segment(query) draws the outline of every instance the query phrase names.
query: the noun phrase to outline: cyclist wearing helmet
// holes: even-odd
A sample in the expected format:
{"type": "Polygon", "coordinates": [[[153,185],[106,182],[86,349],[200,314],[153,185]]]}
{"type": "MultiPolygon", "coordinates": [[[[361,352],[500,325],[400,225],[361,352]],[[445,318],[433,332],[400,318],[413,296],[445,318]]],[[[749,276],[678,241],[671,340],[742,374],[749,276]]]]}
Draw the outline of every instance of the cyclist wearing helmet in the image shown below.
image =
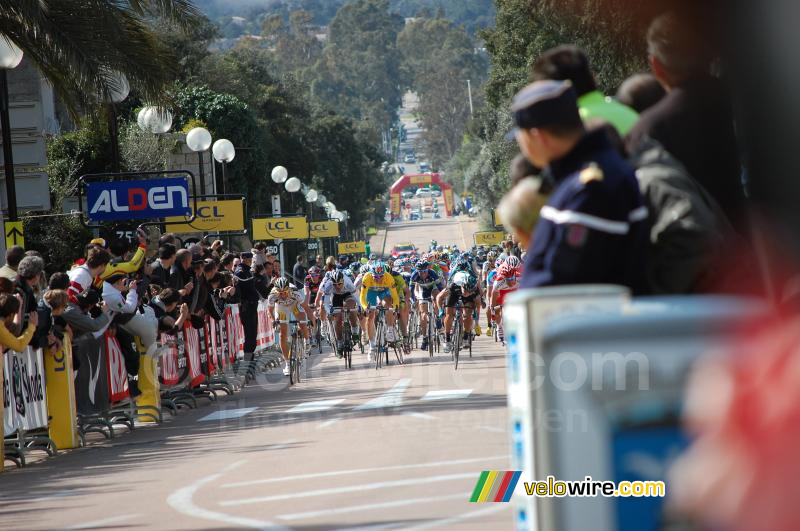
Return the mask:
{"type": "Polygon", "coordinates": [[[407,337],[409,310],[408,304],[410,301],[409,289],[402,273],[402,270],[396,266],[390,269],[391,274],[395,281],[395,286],[399,299],[399,311],[400,325],[399,330],[404,339],[407,337]]]}
{"type": "MultiPolygon", "coordinates": [[[[304,297],[298,290],[294,290],[287,278],[280,277],[274,283],[270,294],[267,299],[268,305],[268,313],[271,317],[273,322],[273,328],[280,330],[280,345],[285,361],[285,365],[283,371],[284,375],[289,375],[289,324],[281,321],[288,321],[292,315],[298,321],[306,320],[306,314],[303,308],[304,297]]],[[[310,351],[309,330],[305,323],[300,323],[299,326],[306,340],[306,356],[310,351]]]]}
{"type": "MultiPolygon", "coordinates": [[[[410,283],[413,298],[416,302],[420,317],[420,330],[428,331],[428,320],[430,317],[430,304],[436,300],[436,296],[439,290],[440,278],[435,271],[430,268],[430,263],[426,260],[420,260],[415,265],[415,271],[411,274],[410,283]]],[[[427,350],[428,346],[428,338],[426,333],[422,339],[421,350],[427,350]]]]}
{"type": "Polygon", "coordinates": [[[376,260],[370,267],[368,272],[364,276],[361,282],[360,293],[360,301],[363,308],[367,309],[368,314],[367,325],[369,340],[368,362],[371,362],[375,347],[375,323],[376,313],[375,308],[379,305],[388,309],[386,313],[387,332],[386,340],[393,343],[397,339],[394,328],[394,309],[398,307],[399,301],[394,278],[387,270],[383,262],[376,260]]]}
{"type": "Polygon", "coordinates": [[[466,271],[458,271],[448,283],[448,287],[437,296],[438,305],[446,308],[444,321],[446,338],[445,352],[450,352],[452,348],[452,328],[456,312],[455,309],[459,299],[462,303],[464,308],[462,313],[464,329],[464,339],[468,341],[472,328],[473,310],[477,306],[476,302],[483,304],[480,295],[477,279],[466,271]]]}
{"type": "Polygon", "coordinates": [[[517,267],[512,267],[512,258],[516,257],[511,256],[497,268],[497,274],[492,287],[492,291],[490,299],[490,307],[492,311],[493,320],[498,329],[498,334],[501,341],[504,341],[504,336],[502,324],[502,309],[506,296],[510,293],[518,289],[519,285],[518,281],[519,271],[519,259],[516,259],[517,263],[517,267]]]}
{"type": "MultiPolygon", "coordinates": [[[[327,309],[327,314],[330,314],[332,309],[345,309],[350,310],[356,308],[356,303],[354,295],[355,291],[355,287],[352,281],[343,271],[336,271],[325,280],[320,288],[320,292],[324,294],[326,299],[330,297],[330,305],[327,309]]],[[[337,352],[340,352],[343,344],[342,333],[343,313],[339,312],[335,317],[335,327],[337,342],[337,352]]],[[[359,329],[357,318],[355,312],[349,312],[349,317],[354,343],[358,341],[359,329]]],[[[323,299],[319,298],[317,302],[317,307],[324,316],[325,309],[323,309],[323,299]]]]}
{"type": "MultiPolygon", "coordinates": [[[[317,265],[310,267],[304,281],[304,295],[305,293],[304,304],[307,310],[312,306],[316,300],[319,289],[322,282],[322,271],[317,265]]],[[[316,325],[313,313],[309,312],[312,326],[316,325]]],[[[312,334],[312,347],[316,346],[315,343],[315,338],[312,334]]]]}

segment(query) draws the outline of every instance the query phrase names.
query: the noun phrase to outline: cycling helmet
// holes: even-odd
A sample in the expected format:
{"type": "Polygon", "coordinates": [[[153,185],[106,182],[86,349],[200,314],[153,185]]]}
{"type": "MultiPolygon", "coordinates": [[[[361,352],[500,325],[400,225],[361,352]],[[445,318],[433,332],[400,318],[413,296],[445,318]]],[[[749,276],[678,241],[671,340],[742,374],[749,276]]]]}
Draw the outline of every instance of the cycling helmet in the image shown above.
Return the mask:
{"type": "Polygon", "coordinates": [[[453,284],[464,288],[468,286],[470,275],[463,271],[458,271],[453,275],[452,282],[453,284]]]}
{"type": "Polygon", "coordinates": [[[455,269],[458,271],[467,271],[471,269],[471,267],[470,263],[467,259],[463,258],[459,258],[456,262],[455,265],[455,269]]]}
{"type": "Polygon", "coordinates": [[[360,266],[359,273],[361,274],[365,274],[370,271],[370,266],[366,264],[360,266]]]}
{"type": "Polygon", "coordinates": [[[334,284],[340,284],[344,282],[344,275],[342,271],[341,270],[337,270],[331,275],[331,279],[334,284]]]}
{"type": "Polygon", "coordinates": [[[418,270],[426,270],[429,268],[430,264],[428,261],[423,259],[416,262],[415,267],[418,270]]]}
{"type": "Polygon", "coordinates": [[[279,278],[275,281],[274,286],[278,291],[286,291],[290,289],[290,285],[289,281],[285,278],[281,277],[282,278],[279,278]]]}
{"type": "Polygon", "coordinates": [[[358,273],[362,266],[360,263],[356,262],[355,262],[351,264],[350,263],[349,270],[352,271],[354,273],[358,273]]]}
{"type": "Polygon", "coordinates": [[[372,260],[377,260],[378,257],[376,253],[372,253],[369,255],[369,259],[372,260]]]}
{"type": "Polygon", "coordinates": [[[503,278],[508,278],[516,276],[518,271],[516,267],[511,266],[508,260],[504,261],[498,268],[498,274],[503,278]]]}
{"type": "Polygon", "coordinates": [[[472,275],[468,275],[468,279],[467,281],[466,288],[470,291],[476,291],[478,287],[478,281],[476,277],[472,275]]]}
{"type": "Polygon", "coordinates": [[[496,259],[498,255],[497,254],[495,251],[492,250],[487,253],[487,259],[494,260],[496,259]]]}
{"type": "Polygon", "coordinates": [[[319,276],[321,273],[321,269],[317,266],[312,266],[308,271],[309,275],[314,276],[319,276]]]}
{"type": "Polygon", "coordinates": [[[380,279],[385,273],[387,269],[382,261],[374,261],[370,267],[370,271],[375,278],[380,279]]]}
{"type": "Polygon", "coordinates": [[[521,262],[519,258],[515,256],[512,255],[507,257],[506,262],[510,267],[515,268],[519,267],[521,264],[521,262]]]}

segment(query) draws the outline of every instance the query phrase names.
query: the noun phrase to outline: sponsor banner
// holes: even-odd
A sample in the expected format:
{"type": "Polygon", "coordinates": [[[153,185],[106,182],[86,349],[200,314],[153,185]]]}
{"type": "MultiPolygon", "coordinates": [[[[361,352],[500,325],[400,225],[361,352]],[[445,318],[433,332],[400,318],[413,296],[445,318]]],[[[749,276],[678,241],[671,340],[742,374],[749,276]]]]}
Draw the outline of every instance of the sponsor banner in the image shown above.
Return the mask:
{"type": "Polygon", "coordinates": [[[328,221],[316,221],[309,223],[310,231],[310,237],[312,238],[339,237],[339,229],[338,222],[334,220],[330,220],[328,221]]]}
{"type": "Polygon", "coordinates": [[[219,338],[217,322],[208,315],[205,318],[205,336],[207,341],[208,353],[208,368],[209,374],[213,373],[218,369],[220,365],[218,347],[219,349],[219,338]]]}
{"type": "Polygon", "coordinates": [[[75,380],[75,389],[78,414],[84,415],[97,414],[107,410],[110,404],[108,393],[109,388],[108,377],[108,372],[106,368],[107,358],[105,351],[105,341],[103,337],[95,338],[93,334],[83,334],[75,341],[73,349],[79,362],[75,380]]]}
{"type": "MultiPolygon", "coordinates": [[[[445,205],[445,209],[448,215],[452,215],[454,207],[454,203],[453,192],[451,188],[448,187],[443,190],[444,201],[445,205]]],[[[436,203],[435,198],[434,200],[434,206],[436,203]]]]}
{"type": "Polygon", "coordinates": [[[106,332],[105,335],[105,340],[107,359],[108,380],[109,388],[109,399],[112,403],[121,401],[125,398],[129,397],[128,380],[128,375],[125,366],[125,361],[118,341],[116,337],[106,332]]]}
{"type": "Polygon", "coordinates": [[[252,235],[253,240],[272,240],[295,239],[308,239],[308,234],[309,230],[306,218],[299,216],[294,217],[253,218],[252,223],[253,230],[252,235]]]}
{"type": "Polygon", "coordinates": [[[493,221],[495,226],[499,227],[503,225],[498,212],[497,209],[493,209],[493,221]]]}
{"type": "Polygon", "coordinates": [[[53,350],[51,354],[43,356],[46,374],[47,409],[51,419],[49,425],[49,435],[59,449],[65,449],[78,447],[79,441],[77,426],[73,367],[72,366],[72,348],[69,336],[64,335],[62,348],[53,350]]]}
{"type": "Polygon", "coordinates": [[[409,184],[413,185],[426,184],[432,184],[432,175],[418,175],[416,176],[411,176],[409,179],[409,184]]]}
{"type": "Polygon", "coordinates": [[[365,242],[361,241],[354,242],[344,242],[338,244],[338,254],[366,253],[366,246],[365,242]]]}
{"type": "Polygon", "coordinates": [[[399,216],[401,211],[401,195],[398,193],[390,193],[390,212],[396,216],[399,216]]]}
{"type": "Polygon", "coordinates": [[[194,221],[185,223],[179,223],[190,219],[192,209],[190,204],[190,213],[184,217],[169,217],[164,220],[170,224],[168,228],[170,232],[180,233],[203,232],[220,232],[233,231],[240,232],[245,229],[243,201],[239,200],[231,200],[209,201],[197,201],[196,217],[194,221]]]}
{"type": "Polygon", "coordinates": [[[178,358],[177,337],[166,334],[161,334],[160,338],[160,342],[162,346],[161,351],[159,367],[159,381],[162,385],[169,386],[176,385],[179,381],[179,369],[178,358]]]}
{"type": "Polygon", "coordinates": [[[184,324],[184,328],[183,332],[185,344],[186,360],[188,368],[189,378],[188,385],[193,388],[200,384],[204,379],[202,371],[199,335],[197,329],[194,328],[188,320],[184,324]]]}
{"type": "Polygon", "coordinates": [[[270,318],[269,320],[268,304],[266,300],[259,301],[257,312],[258,316],[258,329],[256,343],[256,350],[259,351],[264,350],[271,346],[274,343],[275,337],[270,318]]]}
{"type": "Polygon", "coordinates": [[[231,362],[244,358],[244,331],[239,314],[240,310],[238,305],[230,305],[226,307],[226,326],[228,355],[231,362]]]}
{"type": "Polygon", "coordinates": [[[501,231],[485,231],[483,232],[478,232],[474,233],[474,240],[476,245],[497,245],[501,243],[505,234],[501,231]]]}
{"type": "Polygon", "coordinates": [[[103,221],[162,218],[172,216],[190,216],[189,195],[189,185],[187,179],[183,177],[133,181],[91,182],[86,184],[87,192],[88,218],[92,221],[103,221]]]}
{"type": "Polygon", "coordinates": [[[7,436],[14,433],[19,429],[31,430],[48,426],[48,416],[44,368],[41,349],[34,350],[29,347],[23,352],[6,351],[4,355],[3,374],[4,433],[7,436]]]}

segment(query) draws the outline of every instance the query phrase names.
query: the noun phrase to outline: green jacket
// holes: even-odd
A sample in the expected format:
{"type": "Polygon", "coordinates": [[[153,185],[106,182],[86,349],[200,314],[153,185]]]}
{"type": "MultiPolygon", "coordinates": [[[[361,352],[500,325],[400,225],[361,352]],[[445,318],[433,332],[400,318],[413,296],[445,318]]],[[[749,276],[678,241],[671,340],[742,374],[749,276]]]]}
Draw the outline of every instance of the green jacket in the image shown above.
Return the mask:
{"type": "Polygon", "coordinates": [[[584,122],[593,118],[597,118],[605,120],[614,126],[623,138],[633,127],[638,120],[638,114],[631,108],[609,97],[604,96],[600,91],[592,91],[581,96],[578,101],[580,116],[584,122]]]}

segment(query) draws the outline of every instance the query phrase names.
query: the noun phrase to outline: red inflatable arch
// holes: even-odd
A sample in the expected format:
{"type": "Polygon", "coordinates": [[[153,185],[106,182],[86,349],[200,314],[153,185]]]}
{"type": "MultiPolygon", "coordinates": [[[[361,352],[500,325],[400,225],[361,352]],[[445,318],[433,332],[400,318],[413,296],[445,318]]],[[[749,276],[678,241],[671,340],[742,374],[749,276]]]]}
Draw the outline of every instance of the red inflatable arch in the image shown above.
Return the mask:
{"type": "Polygon", "coordinates": [[[395,181],[390,189],[390,206],[392,214],[396,217],[399,217],[401,213],[401,195],[403,190],[410,185],[421,186],[436,184],[441,188],[444,200],[445,211],[447,216],[453,216],[454,197],[453,197],[452,186],[441,179],[438,173],[427,173],[423,174],[404,175],[395,181]]]}

